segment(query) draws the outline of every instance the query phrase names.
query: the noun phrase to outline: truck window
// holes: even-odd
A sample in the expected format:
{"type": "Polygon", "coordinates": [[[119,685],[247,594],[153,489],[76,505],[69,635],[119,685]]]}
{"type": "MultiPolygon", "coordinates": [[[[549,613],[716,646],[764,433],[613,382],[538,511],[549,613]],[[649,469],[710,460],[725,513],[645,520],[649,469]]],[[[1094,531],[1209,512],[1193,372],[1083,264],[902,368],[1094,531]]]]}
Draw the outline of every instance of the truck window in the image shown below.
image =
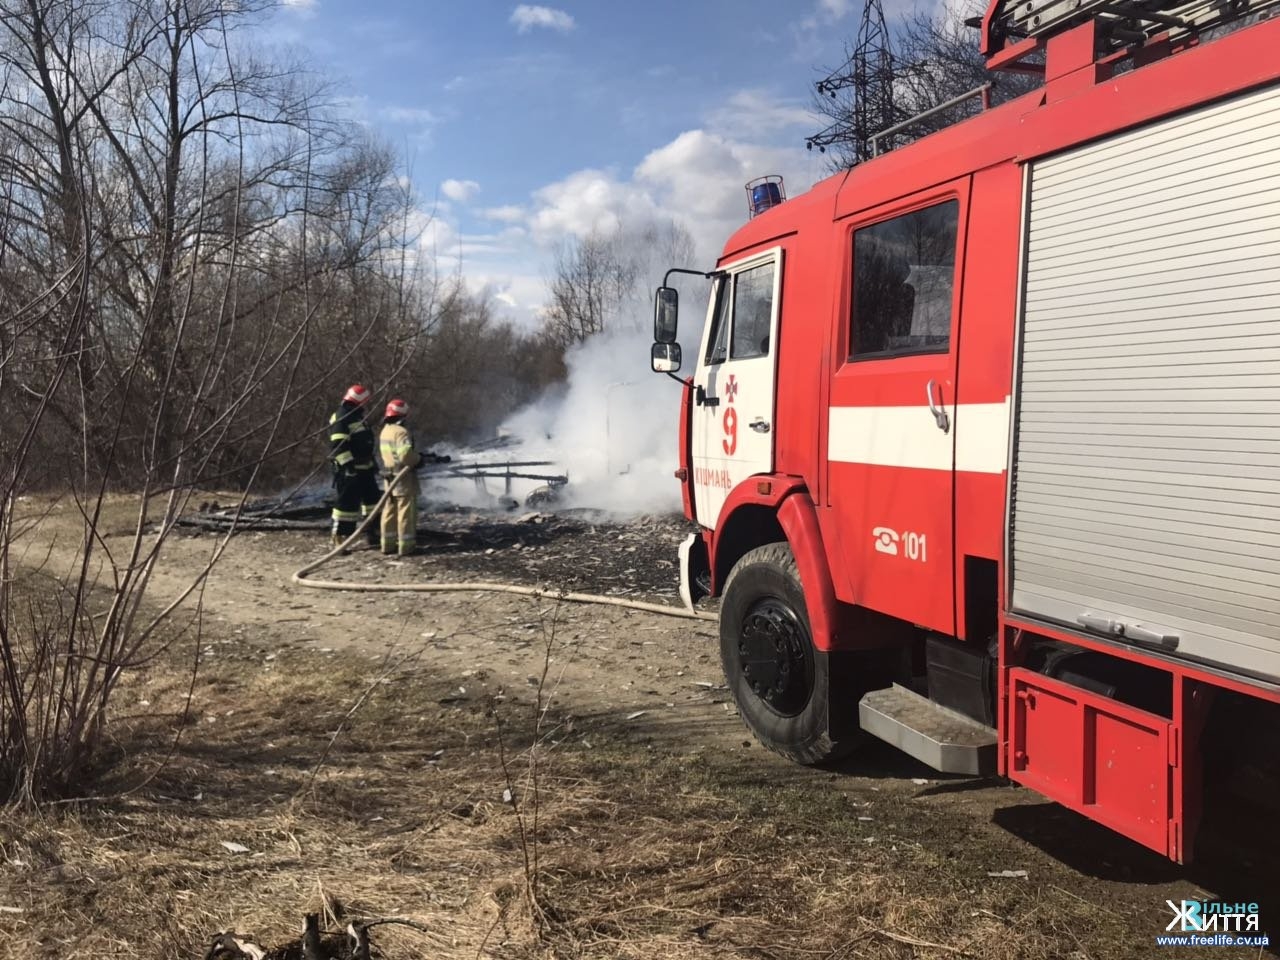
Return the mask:
{"type": "Polygon", "coordinates": [[[732,302],[731,293],[733,278],[728,276],[718,279],[715,289],[716,305],[712,320],[712,328],[708,342],[708,351],[704,362],[709,365],[722,363],[726,360],[728,347],[730,306],[732,302]]]}
{"type": "Polygon", "coordinates": [[[953,284],[958,227],[959,203],[953,199],[853,232],[853,297],[851,321],[850,358],[889,357],[912,353],[946,352],[949,348],[953,301],[953,284]]]}
{"type": "Polygon", "coordinates": [[[737,275],[735,284],[731,356],[732,360],[768,356],[773,304],[774,274],[775,264],[769,263],[745,271],[737,275]]]}

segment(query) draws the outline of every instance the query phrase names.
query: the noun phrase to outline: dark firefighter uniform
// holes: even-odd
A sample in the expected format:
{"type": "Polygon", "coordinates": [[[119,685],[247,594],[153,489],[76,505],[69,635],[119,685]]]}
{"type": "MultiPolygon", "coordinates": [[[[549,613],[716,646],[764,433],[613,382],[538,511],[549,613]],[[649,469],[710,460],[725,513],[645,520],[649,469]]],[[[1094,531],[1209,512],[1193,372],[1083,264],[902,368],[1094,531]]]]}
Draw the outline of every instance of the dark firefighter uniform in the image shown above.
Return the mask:
{"type": "MultiPolygon", "coordinates": [[[[332,534],[335,547],[353,534],[361,519],[372,513],[380,498],[377,477],[374,436],[363,417],[363,406],[370,394],[363,387],[353,386],[347,393],[340,407],[330,418],[330,460],[333,466],[337,502],[332,511],[332,534]]],[[[372,522],[366,529],[366,539],[371,546],[378,546],[378,532],[372,522]]]]}

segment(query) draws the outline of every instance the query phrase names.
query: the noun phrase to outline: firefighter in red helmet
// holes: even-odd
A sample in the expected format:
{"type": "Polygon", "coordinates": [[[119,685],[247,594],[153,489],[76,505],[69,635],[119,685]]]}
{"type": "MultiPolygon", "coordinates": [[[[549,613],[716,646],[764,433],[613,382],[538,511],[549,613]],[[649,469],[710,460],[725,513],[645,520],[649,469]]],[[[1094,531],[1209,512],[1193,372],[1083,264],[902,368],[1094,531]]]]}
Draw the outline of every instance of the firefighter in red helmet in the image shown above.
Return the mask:
{"type": "MultiPolygon", "coordinates": [[[[339,409],[330,416],[330,460],[333,466],[337,502],[332,512],[332,539],[335,547],[346,540],[355,530],[361,519],[370,515],[381,497],[377,482],[373,433],[364,419],[364,411],[371,397],[370,390],[356,383],[346,391],[339,409]]],[[[378,532],[371,523],[366,529],[366,539],[371,548],[378,545],[378,532]]]]}
{"type": "Polygon", "coordinates": [[[379,451],[384,478],[392,487],[390,496],[381,516],[381,549],[384,554],[410,555],[416,553],[417,502],[419,491],[416,469],[392,485],[392,478],[404,467],[416,468],[421,464],[423,457],[416,449],[412,435],[403,422],[408,413],[408,404],[400,399],[393,399],[387,405],[385,411],[385,423],[380,434],[379,451]]]}

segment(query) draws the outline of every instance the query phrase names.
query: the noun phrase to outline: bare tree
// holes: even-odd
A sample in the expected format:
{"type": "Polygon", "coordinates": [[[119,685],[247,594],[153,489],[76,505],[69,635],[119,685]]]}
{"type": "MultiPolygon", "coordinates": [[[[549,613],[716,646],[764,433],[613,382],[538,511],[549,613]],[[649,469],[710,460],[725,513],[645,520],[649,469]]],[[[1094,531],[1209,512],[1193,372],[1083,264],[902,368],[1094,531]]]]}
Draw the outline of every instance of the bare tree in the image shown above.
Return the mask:
{"type": "Polygon", "coordinates": [[[486,436],[513,411],[531,401],[547,386],[565,378],[563,345],[543,331],[526,331],[496,317],[488,291],[470,292],[457,280],[442,288],[429,337],[416,352],[414,360],[397,380],[396,392],[414,408],[413,423],[427,444],[444,439],[462,441],[486,436]]]}
{"type": "Polygon", "coordinates": [[[0,396],[10,421],[0,438],[0,790],[27,801],[83,793],[121,677],[164,652],[181,633],[165,625],[199,590],[229,541],[213,543],[205,570],[174,594],[155,599],[154,573],[177,520],[201,486],[237,481],[247,496],[274,464],[311,460],[329,399],[316,389],[361,368],[392,378],[420,352],[436,319],[437,287],[417,265],[416,232],[423,218],[389,151],[331,117],[324,89],[300,66],[255,55],[246,36],[266,0],[0,0],[0,199],[8,213],[0,227],[0,396]],[[45,564],[48,588],[34,588],[30,566],[19,579],[18,567],[40,517],[18,513],[21,493],[38,488],[61,490],[80,527],[75,544],[45,564]],[[123,488],[137,494],[128,535],[104,537],[101,524],[108,491],[123,488]]]}
{"type": "Polygon", "coordinates": [[[621,328],[638,328],[649,322],[644,309],[654,272],[664,266],[692,263],[695,255],[693,240],[687,230],[673,221],[646,223],[637,227],[625,225],[611,232],[594,231],[585,237],[568,240],[558,252],[550,288],[550,301],[545,317],[546,330],[565,346],[581,342],[596,334],[621,328]]]}
{"type": "Polygon", "coordinates": [[[582,341],[604,331],[611,318],[611,314],[634,286],[637,278],[634,266],[619,259],[615,237],[594,231],[583,238],[567,240],[556,253],[555,276],[550,285],[550,300],[545,319],[549,329],[566,345],[582,341]]]}

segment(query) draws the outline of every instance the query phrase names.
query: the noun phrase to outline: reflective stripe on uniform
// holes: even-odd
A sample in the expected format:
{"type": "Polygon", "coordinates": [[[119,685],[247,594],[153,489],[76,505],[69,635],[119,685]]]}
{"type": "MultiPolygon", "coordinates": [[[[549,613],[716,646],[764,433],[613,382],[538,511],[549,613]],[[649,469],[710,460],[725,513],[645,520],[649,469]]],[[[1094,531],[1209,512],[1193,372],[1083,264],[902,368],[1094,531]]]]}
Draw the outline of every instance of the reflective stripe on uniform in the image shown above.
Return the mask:
{"type": "Polygon", "coordinates": [[[349,451],[344,451],[334,456],[334,462],[340,466],[344,466],[350,463],[354,460],[354,455],[349,451]]]}
{"type": "Polygon", "coordinates": [[[380,445],[380,454],[384,464],[390,468],[399,469],[403,464],[405,457],[413,450],[412,443],[394,447],[390,441],[383,441],[380,445]]]}
{"type": "Polygon", "coordinates": [[[354,434],[368,429],[366,425],[360,420],[356,420],[351,423],[349,427],[350,433],[354,434]]]}
{"type": "Polygon", "coordinates": [[[375,464],[371,462],[369,463],[363,463],[355,465],[354,469],[359,470],[371,470],[375,468],[375,464]]]}
{"type": "Polygon", "coordinates": [[[333,508],[332,513],[332,519],[335,521],[357,521],[361,519],[361,514],[351,511],[344,511],[337,508],[333,508]]]}
{"type": "Polygon", "coordinates": [[[331,428],[329,439],[331,443],[338,443],[343,442],[349,439],[349,432],[343,427],[337,414],[332,413],[329,421],[331,428]]]}

